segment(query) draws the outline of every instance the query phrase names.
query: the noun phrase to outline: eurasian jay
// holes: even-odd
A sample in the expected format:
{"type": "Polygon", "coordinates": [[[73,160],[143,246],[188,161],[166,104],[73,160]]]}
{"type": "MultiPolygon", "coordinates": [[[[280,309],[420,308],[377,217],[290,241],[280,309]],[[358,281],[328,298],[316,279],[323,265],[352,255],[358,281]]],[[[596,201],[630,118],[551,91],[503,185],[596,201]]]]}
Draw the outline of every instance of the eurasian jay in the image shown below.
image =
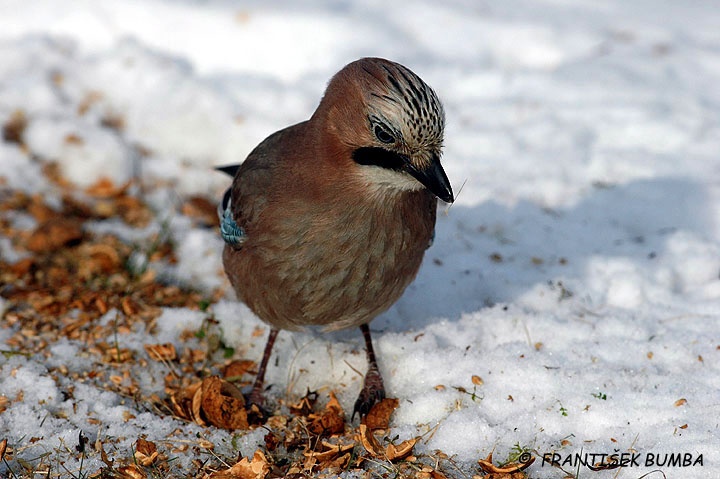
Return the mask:
{"type": "Polygon", "coordinates": [[[418,272],[425,251],[433,241],[438,198],[446,202],[454,202],[453,191],[440,162],[444,128],[444,110],[435,92],[413,72],[399,64],[379,58],[364,58],[348,64],[331,79],[319,105],[310,119],[276,132],[259,144],[242,164],[218,168],[235,177],[220,206],[224,269],[239,299],[272,328],[248,401],[262,407],[264,402],[263,387],[265,371],[279,329],[299,330],[306,326],[321,325],[327,332],[359,325],[366,344],[368,368],[353,414],[366,415],[372,405],[386,396],[373,348],[368,323],[398,300],[418,272]]]}

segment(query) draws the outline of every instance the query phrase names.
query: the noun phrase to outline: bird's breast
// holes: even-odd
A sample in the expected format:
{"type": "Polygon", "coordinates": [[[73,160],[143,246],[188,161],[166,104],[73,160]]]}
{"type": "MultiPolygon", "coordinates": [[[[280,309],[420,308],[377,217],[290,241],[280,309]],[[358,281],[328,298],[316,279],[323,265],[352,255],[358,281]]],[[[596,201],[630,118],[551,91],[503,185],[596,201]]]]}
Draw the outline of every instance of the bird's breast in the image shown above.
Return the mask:
{"type": "Polygon", "coordinates": [[[307,325],[321,325],[330,330],[363,324],[391,306],[415,277],[431,238],[435,222],[435,199],[424,191],[401,193],[384,202],[364,202],[357,198],[347,204],[329,202],[319,205],[291,202],[266,210],[255,225],[248,225],[247,240],[241,250],[225,249],[224,258],[226,270],[239,297],[263,320],[278,328],[297,329],[307,325]]]}

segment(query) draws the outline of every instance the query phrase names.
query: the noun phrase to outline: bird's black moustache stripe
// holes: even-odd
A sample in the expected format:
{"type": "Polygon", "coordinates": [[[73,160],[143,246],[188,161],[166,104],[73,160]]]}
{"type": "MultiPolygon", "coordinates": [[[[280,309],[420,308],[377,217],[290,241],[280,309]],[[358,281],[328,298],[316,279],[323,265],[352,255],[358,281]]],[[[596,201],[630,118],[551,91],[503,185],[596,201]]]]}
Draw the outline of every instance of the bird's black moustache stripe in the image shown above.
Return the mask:
{"type": "Polygon", "coordinates": [[[371,165],[393,170],[402,170],[404,165],[406,164],[406,158],[399,154],[379,147],[363,147],[353,150],[352,157],[355,162],[362,165],[371,165]]]}

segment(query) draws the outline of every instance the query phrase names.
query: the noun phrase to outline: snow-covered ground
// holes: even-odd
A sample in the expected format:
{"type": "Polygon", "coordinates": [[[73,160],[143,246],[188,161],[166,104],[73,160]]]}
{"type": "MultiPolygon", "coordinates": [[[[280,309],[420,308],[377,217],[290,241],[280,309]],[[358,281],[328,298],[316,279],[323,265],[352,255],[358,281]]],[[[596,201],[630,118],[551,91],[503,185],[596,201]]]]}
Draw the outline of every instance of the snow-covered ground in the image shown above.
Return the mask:
{"type": "MultiPolygon", "coordinates": [[[[659,468],[668,477],[717,478],[720,471],[720,8],[709,1],[536,1],[419,0],[411,2],[160,0],[5,0],[0,3],[0,124],[20,109],[27,116],[26,149],[0,141],[0,188],[12,187],[53,198],[56,190],[40,171],[44,161],[57,160],[62,175],[84,188],[106,175],[119,185],[138,173],[146,184],[159,185],[148,197],[177,244],[179,263],[165,274],[208,291],[225,290],[225,298],[210,307],[238,356],[258,359],[265,339],[252,333],[262,323],[234,300],[221,271],[219,235],[174,214],[179,199],[191,195],[219,196],[229,180],[211,167],[239,161],[266,135],[311,115],[331,74],[361,56],[382,56],[405,64],[432,86],[446,105],[447,127],[443,163],[458,197],[454,206],[441,206],[436,237],[418,277],[398,303],[371,324],[388,393],[401,401],[391,426],[402,439],[424,434],[417,451],[441,450],[467,468],[492,451],[502,460],[517,446],[539,454],[637,453],[638,465],[599,473],[580,466],[580,477],[637,477],[659,468]],[[652,465],[672,452],[696,464],[688,467],[652,465]],[[114,117],[123,128],[106,127],[114,117]]],[[[204,436],[226,452],[235,447],[248,456],[263,442],[263,430],[240,434],[186,424],[137,409],[131,400],[78,383],[74,409],[47,370],[63,364],[77,372],[93,367],[76,356],[82,345],[62,340],[47,356],[0,355],[0,395],[11,400],[0,416],[0,438],[24,449],[14,454],[28,460],[76,441],[81,428],[90,438],[115,436],[126,449],[141,435],[158,440],[180,427],[179,438],[204,436]],[[101,421],[89,427],[88,414],[101,421]]],[[[307,389],[334,388],[346,410],[350,410],[365,366],[360,334],[348,331],[334,334],[281,333],[267,377],[273,396],[300,397],[307,389]]],[[[144,343],[177,342],[181,329],[201,326],[203,313],[167,309],[153,338],[136,332],[121,339],[142,355],[144,343]]],[[[538,460],[528,471],[532,478],[562,478],[564,473],[538,460]]],[[[162,391],[162,371],[159,365],[140,380],[147,392],[162,391]]],[[[1,259],[12,262],[23,256],[0,237],[1,259]]],[[[0,327],[0,350],[6,350],[11,329],[0,327]]],[[[85,459],[86,470],[100,467],[97,455],[85,459]]]]}

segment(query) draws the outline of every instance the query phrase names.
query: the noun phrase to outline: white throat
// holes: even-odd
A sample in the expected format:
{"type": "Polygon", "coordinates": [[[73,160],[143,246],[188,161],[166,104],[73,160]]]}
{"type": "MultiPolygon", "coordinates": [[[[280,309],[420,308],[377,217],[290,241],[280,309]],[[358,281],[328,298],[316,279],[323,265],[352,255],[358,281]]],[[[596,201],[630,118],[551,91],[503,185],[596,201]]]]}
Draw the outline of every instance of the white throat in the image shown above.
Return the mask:
{"type": "Polygon", "coordinates": [[[363,181],[367,183],[369,187],[379,193],[386,193],[390,190],[401,191],[416,191],[425,187],[409,174],[405,172],[393,170],[377,166],[369,165],[360,165],[360,175],[363,181]]]}

